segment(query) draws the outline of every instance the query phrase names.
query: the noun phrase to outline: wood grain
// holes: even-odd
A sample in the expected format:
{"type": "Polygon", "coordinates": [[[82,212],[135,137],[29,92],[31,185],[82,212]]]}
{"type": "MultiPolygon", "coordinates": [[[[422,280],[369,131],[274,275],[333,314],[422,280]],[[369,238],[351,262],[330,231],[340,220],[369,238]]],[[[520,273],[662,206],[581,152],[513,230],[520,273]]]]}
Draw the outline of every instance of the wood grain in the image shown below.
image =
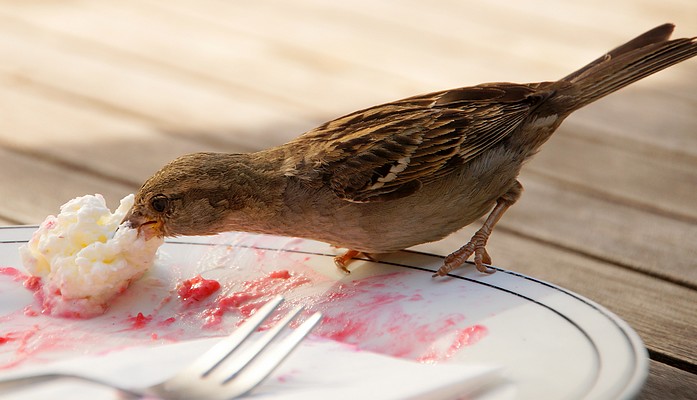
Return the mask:
{"type": "Polygon", "coordinates": [[[71,170],[64,168],[57,168],[54,163],[46,162],[35,157],[29,157],[0,149],[0,156],[3,161],[3,166],[0,170],[0,186],[5,194],[10,192],[13,196],[0,196],[0,217],[11,220],[16,223],[27,224],[39,224],[48,214],[58,214],[60,205],[78,195],[99,193],[105,196],[110,207],[114,208],[122,197],[132,192],[134,188],[114,182],[105,185],[103,180],[76,170],[71,170]],[[46,195],[51,192],[51,196],[46,195]]]}
{"type": "Polygon", "coordinates": [[[642,391],[638,396],[638,400],[663,399],[692,399],[697,391],[697,376],[657,362],[652,361],[650,364],[650,375],[642,391]]]}

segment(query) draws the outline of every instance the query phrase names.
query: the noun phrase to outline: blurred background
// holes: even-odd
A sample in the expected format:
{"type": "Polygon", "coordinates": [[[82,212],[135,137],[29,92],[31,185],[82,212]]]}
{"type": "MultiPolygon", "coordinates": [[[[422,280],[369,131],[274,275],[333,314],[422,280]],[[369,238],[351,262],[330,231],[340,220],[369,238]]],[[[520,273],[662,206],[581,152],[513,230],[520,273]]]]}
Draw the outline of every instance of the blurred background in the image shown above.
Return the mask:
{"type": "MultiPolygon", "coordinates": [[[[422,93],[492,81],[530,82],[559,79],[621,43],[665,22],[676,23],[675,37],[697,36],[697,4],[694,0],[472,1],[403,1],[259,0],[255,1],[193,0],[88,1],[70,0],[0,1],[0,225],[37,224],[72,197],[101,192],[112,207],[166,162],[180,155],[197,151],[249,152],[280,144],[323,122],[364,107],[422,93]]],[[[642,334],[655,360],[647,396],[675,387],[667,377],[683,382],[677,390],[697,389],[694,327],[697,320],[697,183],[697,60],[693,58],[597,102],[570,117],[520,177],[526,191],[496,229],[489,246],[495,264],[560,284],[610,307],[642,334]]],[[[419,247],[444,255],[465,243],[477,225],[437,243],[419,247]]]]}

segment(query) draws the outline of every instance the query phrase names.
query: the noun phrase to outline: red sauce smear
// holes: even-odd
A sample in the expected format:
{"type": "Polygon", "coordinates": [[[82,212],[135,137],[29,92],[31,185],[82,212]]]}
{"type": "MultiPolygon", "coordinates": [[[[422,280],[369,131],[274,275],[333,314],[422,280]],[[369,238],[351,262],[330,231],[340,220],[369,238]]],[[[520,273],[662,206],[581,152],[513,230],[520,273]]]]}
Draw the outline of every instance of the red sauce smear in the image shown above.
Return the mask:
{"type": "Polygon", "coordinates": [[[9,335],[5,335],[7,336],[0,336],[0,345],[4,344],[8,342],[16,340],[17,339],[9,335]]]}
{"type": "Polygon", "coordinates": [[[12,267],[0,267],[0,275],[4,275],[7,276],[11,278],[16,282],[20,282],[25,280],[30,277],[17,269],[12,267]]]}
{"type": "Polygon", "coordinates": [[[25,288],[32,291],[37,292],[41,289],[41,278],[36,276],[30,276],[25,279],[23,284],[25,288]]]}
{"type": "Polygon", "coordinates": [[[280,270],[271,272],[265,276],[252,280],[242,282],[242,290],[233,293],[218,299],[213,307],[205,311],[204,316],[205,322],[204,327],[210,327],[219,324],[222,320],[224,314],[231,311],[239,313],[242,317],[246,318],[250,316],[273,296],[279,294],[285,293],[297,287],[312,282],[309,278],[299,274],[294,274],[287,270],[280,270]]]}
{"type": "Polygon", "coordinates": [[[220,284],[218,281],[205,279],[199,275],[198,275],[191,279],[183,281],[177,290],[177,294],[182,301],[189,303],[193,303],[198,302],[207,298],[220,289],[220,284]]]}
{"type": "Polygon", "coordinates": [[[150,315],[146,316],[144,316],[142,312],[139,312],[135,317],[131,317],[129,318],[129,322],[131,322],[133,330],[134,329],[141,329],[145,327],[154,318],[150,315]]]}

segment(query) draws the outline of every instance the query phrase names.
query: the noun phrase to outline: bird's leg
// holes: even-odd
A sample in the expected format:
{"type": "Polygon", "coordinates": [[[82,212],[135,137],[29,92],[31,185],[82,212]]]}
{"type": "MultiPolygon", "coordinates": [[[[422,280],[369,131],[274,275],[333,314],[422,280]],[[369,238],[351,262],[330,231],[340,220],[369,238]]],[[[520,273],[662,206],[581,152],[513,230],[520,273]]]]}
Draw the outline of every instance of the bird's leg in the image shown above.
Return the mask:
{"type": "Polygon", "coordinates": [[[334,257],[334,262],[337,267],[344,273],[349,274],[350,272],[347,267],[348,263],[350,263],[352,259],[356,257],[362,253],[356,250],[349,249],[349,250],[342,254],[334,257]]]}
{"type": "Polygon", "coordinates": [[[349,274],[350,272],[346,266],[355,258],[362,254],[370,260],[372,261],[376,261],[375,257],[371,254],[355,250],[350,249],[344,253],[334,258],[335,265],[343,272],[349,274]]]}
{"type": "Polygon", "coordinates": [[[489,237],[495,226],[507,209],[517,201],[522,192],[522,186],[517,180],[514,185],[503,195],[498,199],[494,208],[488,216],[482,227],[476,232],[468,243],[446,257],[443,266],[432,276],[444,276],[454,269],[462,266],[469,257],[474,253],[474,262],[478,271],[485,273],[491,273],[495,272],[487,267],[483,264],[491,264],[491,259],[486,249],[486,245],[489,237]]]}

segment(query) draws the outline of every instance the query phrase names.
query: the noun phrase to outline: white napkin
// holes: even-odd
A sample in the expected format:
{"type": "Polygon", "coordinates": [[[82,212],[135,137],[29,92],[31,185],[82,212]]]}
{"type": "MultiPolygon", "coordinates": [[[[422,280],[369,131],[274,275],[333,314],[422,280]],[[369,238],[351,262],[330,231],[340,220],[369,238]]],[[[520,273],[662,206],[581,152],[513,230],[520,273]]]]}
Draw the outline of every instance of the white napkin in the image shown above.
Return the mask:
{"type": "MultiPolygon", "coordinates": [[[[478,394],[492,400],[492,392],[485,389],[495,383],[500,387],[493,389],[498,399],[503,391],[509,399],[512,391],[499,389],[508,385],[501,377],[501,369],[497,367],[470,365],[454,363],[429,365],[390,357],[355,349],[349,345],[312,337],[305,340],[273,374],[247,397],[255,399],[301,400],[326,399],[445,399],[474,398],[478,394]]],[[[153,347],[132,347],[98,356],[84,356],[40,366],[28,367],[0,374],[0,379],[12,376],[51,371],[70,372],[95,377],[126,387],[143,387],[157,383],[171,376],[217,342],[220,338],[210,338],[153,347]]],[[[0,393],[0,398],[25,399],[107,399],[118,398],[114,391],[72,380],[64,379],[5,394],[0,393]]]]}

